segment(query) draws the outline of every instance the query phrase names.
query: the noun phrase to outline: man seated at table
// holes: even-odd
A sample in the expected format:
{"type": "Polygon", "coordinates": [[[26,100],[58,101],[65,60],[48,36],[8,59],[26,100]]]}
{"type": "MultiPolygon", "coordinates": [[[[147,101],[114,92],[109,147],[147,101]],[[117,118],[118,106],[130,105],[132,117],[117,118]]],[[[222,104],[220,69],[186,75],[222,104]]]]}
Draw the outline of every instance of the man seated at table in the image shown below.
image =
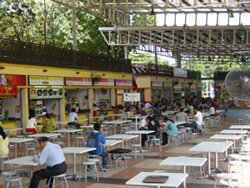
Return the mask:
{"type": "Polygon", "coordinates": [[[103,150],[102,144],[105,144],[106,141],[105,138],[102,133],[102,129],[100,124],[99,123],[95,123],[94,125],[94,129],[89,135],[87,141],[87,147],[93,147],[97,149],[88,153],[91,155],[95,155],[103,157],[102,158],[102,165],[103,171],[108,171],[107,168],[108,155],[106,151],[103,150]]]}
{"type": "MultiPolygon", "coordinates": [[[[64,154],[62,150],[58,144],[54,144],[50,142],[49,141],[47,137],[39,137],[38,140],[39,145],[42,150],[39,154],[39,155],[34,156],[34,161],[41,165],[45,164],[48,166],[44,169],[41,169],[33,173],[33,175],[30,183],[29,188],[37,188],[40,181],[47,178],[47,182],[48,184],[50,177],[66,173],[67,169],[67,167],[64,154]]],[[[53,183],[53,179],[50,183],[49,188],[51,188],[53,183]]]]}
{"type": "Polygon", "coordinates": [[[188,120],[187,114],[184,112],[184,108],[181,107],[180,110],[181,111],[177,113],[175,117],[175,120],[181,122],[187,122],[188,120]]]}
{"type": "Polygon", "coordinates": [[[153,117],[149,116],[147,118],[148,123],[147,127],[148,125],[148,130],[151,130],[155,132],[149,134],[149,135],[153,135],[157,138],[160,138],[160,134],[159,127],[160,129],[160,124],[156,116],[156,115],[151,116],[153,117]]]}

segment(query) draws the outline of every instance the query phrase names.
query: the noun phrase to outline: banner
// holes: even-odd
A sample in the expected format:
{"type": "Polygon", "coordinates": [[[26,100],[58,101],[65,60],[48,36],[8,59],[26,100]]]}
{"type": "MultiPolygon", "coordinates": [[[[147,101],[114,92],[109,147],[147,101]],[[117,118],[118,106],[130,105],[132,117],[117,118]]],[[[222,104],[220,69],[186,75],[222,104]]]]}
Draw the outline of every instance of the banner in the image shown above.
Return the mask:
{"type": "Polygon", "coordinates": [[[30,97],[30,99],[57,99],[62,98],[64,94],[64,90],[60,88],[34,88],[29,90],[30,92],[29,91],[30,97]]]}
{"type": "Polygon", "coordinates": [[[41,85],[62,86],[64,85],[64,79],[63,77],[59,77],[45,76],[29,76],[29,85],[41,85]]]}
{"type": "Polygon", "coordinates": [[[67,77],[66,80],[66,85],[69,86],[91,86],[92,84],[92,79],[90,78],[79,78],[71,77],[67,77]]]}
{"type": "Polygon", "coordinates": [[[139,102],[140,100],[140,93],[124,93],[124,102],[139,102]]]}

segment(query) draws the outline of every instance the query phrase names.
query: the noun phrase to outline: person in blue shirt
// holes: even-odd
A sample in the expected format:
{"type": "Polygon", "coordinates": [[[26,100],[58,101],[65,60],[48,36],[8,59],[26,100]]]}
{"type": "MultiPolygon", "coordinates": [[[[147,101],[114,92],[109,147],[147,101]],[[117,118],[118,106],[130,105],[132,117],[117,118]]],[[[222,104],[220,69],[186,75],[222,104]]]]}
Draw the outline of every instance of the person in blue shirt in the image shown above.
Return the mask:
{"type": "MultiPolygon", "coordinates": [[[[67,165],[65,161],[65,157],[63,152],[59,145],[49,142],[48,138],[46,137],[39,137],[38,140],[39,145],[42,150],[39,154],[34,156],[34,160],[40,165],[46,164],[48,166],[44,169],[41,169],[33,173],[32,179],[31,179],[30,183],[29,188],[37,188],[39,184],[40,180],[47,179],[47,183],[48,183],[50,178],[53,176],[59,175],[67,172],[67,165]]],[[[49,188],[51,188],[52,187],[53,179],[50,183],[49,188]]]]}
{"type": "MultiPolygon", "coordinates": [[[[97,142],[95,147],[96,147],[96,150],[89,152],[89,154],[93,155],[97,155],[102,157],[102,165],[103,171],[108,171],[107,168],[108,154],[107,152],[103,150],[103,146],[102,145],[106,143],[106,140],[102,133],[102,129],[100,124],[99,123],[95,123],[94,126],[94,130],[89,134],[88,139],[89,141],[89,137],[93,136],[97,138],[97,142]]],[[[87,147],[94,147],[88,145],[88,140],[87,143],[87,147]]]]}
{"type": "Polygon", "coordinates": [[[167,118],[169,117],[165,117],[164,120],[166,122],[165,125],[165,129],[163,129],[167,132],[167,136],[170,137],[174,135],[177,135],[178,133],[178,129],[173,120],[169,119],[167,118]]]}

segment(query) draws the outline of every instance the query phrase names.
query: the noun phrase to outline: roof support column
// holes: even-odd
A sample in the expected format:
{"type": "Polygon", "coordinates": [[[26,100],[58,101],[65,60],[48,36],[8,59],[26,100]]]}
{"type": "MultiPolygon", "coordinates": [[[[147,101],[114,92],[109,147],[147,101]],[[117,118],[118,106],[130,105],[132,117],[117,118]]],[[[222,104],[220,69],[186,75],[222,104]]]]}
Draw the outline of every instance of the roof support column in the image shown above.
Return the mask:
{"type": "Polygon", "coordinates": [[[181,56],[180,52],[176,52],[175,59],[175,67],[180,68],[181,68],[181,56]]]}

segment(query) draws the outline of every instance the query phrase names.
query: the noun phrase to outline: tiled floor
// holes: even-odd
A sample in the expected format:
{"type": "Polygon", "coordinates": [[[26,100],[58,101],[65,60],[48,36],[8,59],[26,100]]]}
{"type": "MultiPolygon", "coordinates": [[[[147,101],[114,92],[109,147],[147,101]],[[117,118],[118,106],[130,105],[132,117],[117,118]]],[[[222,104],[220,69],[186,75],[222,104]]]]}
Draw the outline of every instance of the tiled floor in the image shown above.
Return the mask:
{"type": "MultiPolygon", "coordinates": [[[[112,187],[119,188],[124,188],[135,187],[125,185],[126,181],[137,174],[142,171],[146,171],[163,170],[170,172],[182,172],[182,169],[177,167],[163,167],[159,165],[160,161],[169,156],[182,156],[180,155],[191,156],[195,154],[188,151],[191,147],[204,140],[209,140],[209,137],[223,129],[227,128],[233,121],[227,122],[224,121],[215,128],[210,129],[205,133],[201,135],[192,136],[189,140],[182,144],[175,147],[164,146],[162,152],[156,150],[149,152],[143,153],[144,157],[138,156],[136,161],[134,158],[128,160],[128,167],[110,167],[110,171],[103,174],[98,184],[93,178],[88,178],[88,183],[85,183],[84,180],[78,181],[68,181],[71,188],[83,187],[90,188],[108,188],[112,187]]],[[[190,171],[190,175],[187,182],[187,188],[212,188],[214,185],[214,179],[207,179],[203,180],[199,178],[199,168],[192,168],[190,171]]],[[[234,182],[235,187],[250,187],[250,163],[246,163],[244,166],[244,176],[241,176],[240,180],[234,182]]],[[[67,156],[67,162],[69,166],[68,174],[72,173],[72,157],[67,156]]],[[[77,169],[79,173],[81,161],[84,159],[80,155],[77,160],[77,169]]],[[[224,162],[219,162],[219,169],[226,169],[228,165],[224,162]]],[[[28,178],[24,178],[24,187],[28,187],[29,180],[28,178]]],[[[45,181],[41,181],[39,188],[46,188],[45,181]]],[[[0,188],[4,187],[3,177],[1,177],[0,182],[0,188]]],[[[227,183],[225,181],[223,186],[221,183],[220,187],[227,187],[227,183]]],[[[36,170],[36,168],[32,170],[36,170]]]]}

